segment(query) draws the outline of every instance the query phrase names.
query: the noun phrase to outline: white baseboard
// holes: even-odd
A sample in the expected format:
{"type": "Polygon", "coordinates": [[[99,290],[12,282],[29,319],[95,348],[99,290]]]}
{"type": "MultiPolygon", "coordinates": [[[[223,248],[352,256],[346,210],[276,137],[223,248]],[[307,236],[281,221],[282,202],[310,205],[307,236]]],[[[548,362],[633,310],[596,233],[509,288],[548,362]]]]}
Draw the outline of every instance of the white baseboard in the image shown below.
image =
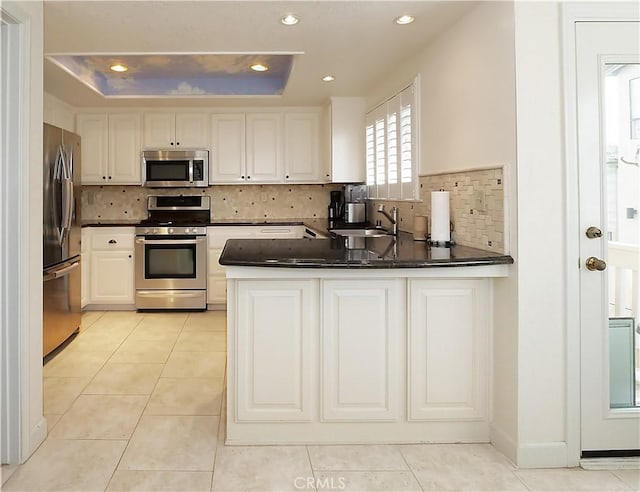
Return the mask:
{"type": "Polygon", "coordinates": [[[522,444],[518,446],[518,455],[517,464],[518,468],[563,468],[568,466],[568,458],[567,454],[568,450],[566,442],[547,442],[545,443],[538,443],[522,444]]]}
{"type": "Polygon", "coordinates": [[[31,432],[29,436],[29,440],[26,447],[25,445],[22,450],[24,450],[21,462],[22,463],[26,462],[29,457],[33,454],[44,441],[47,436],[48,432],[47,419],[43,416],[35,427],[31,432]]]}
{"type": "Polygon", "coordinates": [[[517,464],[517,446],[516,441],[501,428],[494,423],[490,423],[490,440],[492,444],[496,449],[507,457],[512,463],[517,464]]]}

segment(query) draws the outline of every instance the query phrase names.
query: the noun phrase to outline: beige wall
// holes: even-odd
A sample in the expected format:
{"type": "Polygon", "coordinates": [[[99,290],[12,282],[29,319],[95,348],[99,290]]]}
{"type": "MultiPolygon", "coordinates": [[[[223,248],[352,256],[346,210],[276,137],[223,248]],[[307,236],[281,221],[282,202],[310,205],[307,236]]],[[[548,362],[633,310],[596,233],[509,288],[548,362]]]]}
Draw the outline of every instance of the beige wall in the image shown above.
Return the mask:
{"type": "MultiPolygon", "coordinates": [[[[514,8],[511,2],[482,2],[443,33],[419,55],[393,70],[393,74],[377,85],[367,98],[368,108],[372,108],[420,74],[420,174],[450,173],[490,166],[501,166],[503,170],[504,236],[506,251],[516,259],[508,278],[495,280],[492,385],[492,441],[515,463],[519,438],[518,365],[518,269],[516,139],[514,8]]],[[[403,205],[421,210],[425,204],[403,205]]],[[[426,202],[430,197],[425,193],[420,198],[426,202]]],[[[452,216],[464,212],[452,209],[452,216]]],[[[429,175],[420,179],[430,181],[429,175]]]]}
{"type": "Polygon", "coordinates": [[[480,166],[504,165],[515,161],[515,128],[514,124],[515,102],[513,58],[513,5],[509,2],[482,2],[479,6],[473,9],[427,46],[421,54],[390,71],[392,75],[377,85],[367,96],[367,109],[372,108],[411,82],[416,75],[420,73],[420,137],[421,149],[419,174],[462,170],[480,166]]]}

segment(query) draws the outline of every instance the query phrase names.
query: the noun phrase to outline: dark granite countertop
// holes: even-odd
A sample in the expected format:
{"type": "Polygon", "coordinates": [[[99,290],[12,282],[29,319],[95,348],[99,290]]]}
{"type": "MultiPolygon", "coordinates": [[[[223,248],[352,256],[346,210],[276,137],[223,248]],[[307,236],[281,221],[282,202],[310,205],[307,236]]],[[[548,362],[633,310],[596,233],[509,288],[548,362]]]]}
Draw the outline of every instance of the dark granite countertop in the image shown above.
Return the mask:
{"type": "Polygon", "coordinates": [[[101,219],[85,219],[81,220],[81,227],[130,227],[138,225],[142,219],[101,219]]]}
{"type": "Polygon", "coordinates": [[[220,258],[220,264],[228,266],[291,267],[302,268],[410,268],[451,267],[508,264],[514,263],[511,256],[458,245],[448,248],[431,247],[425,242],[414,241],[412,235],[407,233],[400,233],[396,239],[392,236],[372,238],[351,238],[350,242],[343,238],[333,238],[321,240],[311,239],[232,239],[227,241],[220,258]]]}

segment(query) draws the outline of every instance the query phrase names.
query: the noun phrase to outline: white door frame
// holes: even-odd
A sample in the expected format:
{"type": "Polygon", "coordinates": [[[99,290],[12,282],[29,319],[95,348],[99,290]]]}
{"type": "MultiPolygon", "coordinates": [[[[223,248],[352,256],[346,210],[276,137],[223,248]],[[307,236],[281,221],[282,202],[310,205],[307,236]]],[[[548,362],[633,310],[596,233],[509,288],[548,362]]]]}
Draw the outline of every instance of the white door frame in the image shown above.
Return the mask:
{"type": "Polygon", "coordinates": [[[19,189],[20,173],[10,173],[11,163],[21,162],[23,155],[24,133],[22,124],[8,124],[8,122],[23,122],[25,95],[23,91],[25,34],[21,19],[0,8],[0,20],[4,34],[2,40],[2,66],[1,95],[0,146],[2,150],[0,176],[0,270],[2,272],[0,290],[2,310],[1,314],[0,355],[2,370],[0,401],[2,419],[0,435],[3,437],[0,443],[2,463],[16,464],[20,462],[21,452],[21,413],[23,409],[20,388],[22,373],[21,369],[22,343],[19,328],[19,296],[15,258],[16,248],[16,235],[12,233],[12,221],[9,217],[12,205],[20,202],[19,189]]]}
{"type": "Polygon", "coordinates": [[[580,348],[581,333],[580,328],[580,234],[579,217],[572,212],[579,209],[579,180],[577,137],[576,72],[576,53],[575,22],[586,21],[639,21],[639,8],[637,2],[621,2],[617,3],[599,2],[597,3],[568,3],[562,5],[563,88],[565,121],[565,177],[566,181],[565,196],[565,212],[566,234],[565,238],[567,265],[566,274],[566,291],[567,309],[566,314],[567,336],[566,340],[567,374],[566,435],[568,466],[579,466],[581,450],[581,407],[580,384],[581,379],[580,348]]]}

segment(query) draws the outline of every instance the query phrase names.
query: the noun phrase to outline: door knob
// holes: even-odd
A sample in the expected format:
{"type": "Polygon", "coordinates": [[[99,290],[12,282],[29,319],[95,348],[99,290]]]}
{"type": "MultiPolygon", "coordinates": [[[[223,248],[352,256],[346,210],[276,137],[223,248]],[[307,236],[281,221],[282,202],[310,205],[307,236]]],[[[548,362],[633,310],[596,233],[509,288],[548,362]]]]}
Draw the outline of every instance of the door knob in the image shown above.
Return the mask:
{"type": "Polygon", "coordinates": [[[603,271],[606,269],[607,265],[605,261],[601,259],[592,256],[592,257],[587,258],[586,263],[585,261],[586,267],[589,271],[603,271]]]}
{"type": "Polygon", "coordinates": [[[599,228],[594,226],[590,226],[586,231],[586,236],[591,239],[599,238],[602,237],[602,232],[599,228]]]}

